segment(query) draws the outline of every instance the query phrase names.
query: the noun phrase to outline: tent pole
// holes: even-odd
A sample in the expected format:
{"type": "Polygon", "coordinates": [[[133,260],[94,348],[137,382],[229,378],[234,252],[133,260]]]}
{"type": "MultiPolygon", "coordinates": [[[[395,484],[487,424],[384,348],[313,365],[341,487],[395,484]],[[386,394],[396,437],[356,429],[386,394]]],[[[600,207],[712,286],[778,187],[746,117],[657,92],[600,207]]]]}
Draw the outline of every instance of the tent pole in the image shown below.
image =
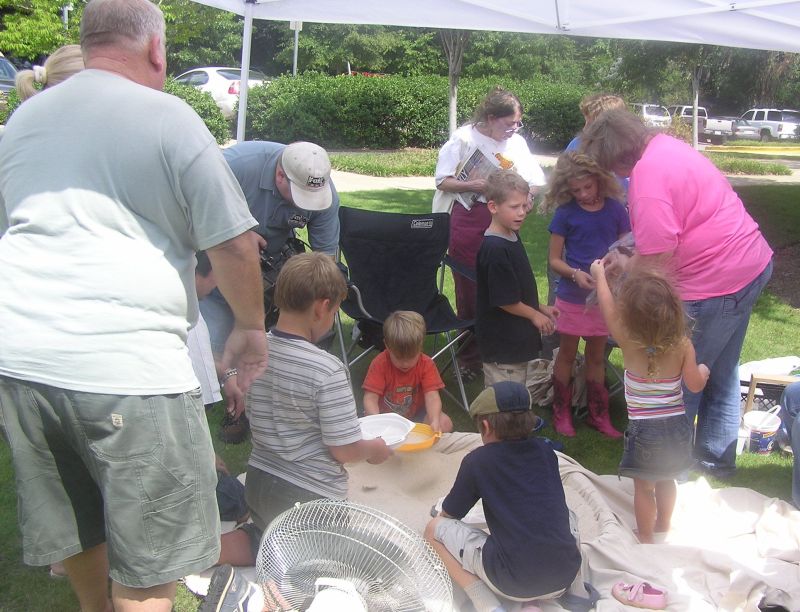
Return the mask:
{"type": "Polygon", "coordinates": [[[242,142],[245,137],[245,125],[248,95],[248,86],[253,20],[253,7],[256,0],[246,0],[244,6],[244,26],[242,50],[241,73],[239,101],[236,136],[237,142],[242,142]]]}

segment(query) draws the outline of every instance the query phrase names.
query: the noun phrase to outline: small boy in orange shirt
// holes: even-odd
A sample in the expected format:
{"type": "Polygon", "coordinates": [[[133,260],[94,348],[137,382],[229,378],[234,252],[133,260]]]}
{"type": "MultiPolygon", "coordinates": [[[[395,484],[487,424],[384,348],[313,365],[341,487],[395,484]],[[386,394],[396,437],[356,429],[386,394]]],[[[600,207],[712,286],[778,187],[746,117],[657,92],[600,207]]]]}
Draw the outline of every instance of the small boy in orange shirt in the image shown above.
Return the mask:
{"type": "Polygon", "coordinates": [[[422,352],[426,329],[423,317],[414,311],[396,311],[389,315],[383,325],[384,341],[386,349],[372,361],[362,386],[364,390],[363,402],[366,415],[394,412],[413,421],[428,423],[434,431],[451,432],[454,427],[449,417],[442,412],[442,404],[439,392],[445,386],[433,360],[422,352]]]}

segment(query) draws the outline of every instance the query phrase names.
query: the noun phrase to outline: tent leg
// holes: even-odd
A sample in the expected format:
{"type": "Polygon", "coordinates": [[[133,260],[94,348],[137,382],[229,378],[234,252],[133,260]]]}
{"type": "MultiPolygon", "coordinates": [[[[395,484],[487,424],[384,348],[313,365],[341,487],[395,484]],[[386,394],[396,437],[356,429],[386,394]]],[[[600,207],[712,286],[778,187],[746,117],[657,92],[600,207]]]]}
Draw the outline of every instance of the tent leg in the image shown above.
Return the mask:
{"type": "Polygon", "coordinates": [[[253,2],[249,1],[244,3],[244,24],[242,52],[240,89],[236,136],[237,143],[245,140],[245,127],[248,93],[248,81],[251,50],[253,19],[253,2]]]}

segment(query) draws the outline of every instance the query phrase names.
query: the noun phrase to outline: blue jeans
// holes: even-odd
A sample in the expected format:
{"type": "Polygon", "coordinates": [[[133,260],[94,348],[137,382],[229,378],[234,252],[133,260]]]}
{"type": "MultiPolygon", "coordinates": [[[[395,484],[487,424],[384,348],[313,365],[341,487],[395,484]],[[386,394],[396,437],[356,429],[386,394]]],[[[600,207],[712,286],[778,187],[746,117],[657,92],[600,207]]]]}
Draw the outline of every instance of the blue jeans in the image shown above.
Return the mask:
{"type": "Polygon", "coordinates": [[[732,294],[700,300],[683,302],[686,312],[693,322],[692,340],[697,356],[697,362],[706,364],[710,370],[710,377],[704,391],[693,393],[684,388],[684,397],[687,417],[693,424],[697,416],[694,446],[694,456],[706,466],[723,471],[735,470],[736,445],[741,412],[741,396],[738,369],[739,359],[751,312],[753,307],[772,274],[772,261],[758,276],[742,289],[732,294]]]}
{"type": "Polygon", "coordinates": [[[219,290],[216,288],[199,302],[199,308],[208,328],[212,350],[215,355],[222,355],[224,351],[226,341],[233,328],[234,322],[234,317],[232,311],[219,290]]]}
{"type": "Polygon", "coordinates": [[[787,386],[784,391],[781,398],[780,403],[782,407],[780,414],[784,426],[790,435],[791,445],[794,452],[793,471],[792,498],[795,506],[800,508],[800,381],[787,386]]]}

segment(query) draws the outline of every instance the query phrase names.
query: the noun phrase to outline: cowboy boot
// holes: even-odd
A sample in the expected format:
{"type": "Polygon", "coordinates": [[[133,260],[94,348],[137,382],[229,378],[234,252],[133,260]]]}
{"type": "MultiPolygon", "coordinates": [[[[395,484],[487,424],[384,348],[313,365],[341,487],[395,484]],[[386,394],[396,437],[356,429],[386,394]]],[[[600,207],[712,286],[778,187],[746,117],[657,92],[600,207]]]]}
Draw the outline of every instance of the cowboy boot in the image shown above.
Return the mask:
{"type": "Polygon", "coordinates": [[[553,428],[560,434],[569,437],[574,437],[576,434],[572,421],[572,407],[571,403],[572,393],[572,389],[570,385],[565,385],[553,377],[552,382],[554,391],[553,400],[553,428]]]}
{"type": "Polygon", "coordinates": [[[588,415],[586,419],[587,424],[609,438],[620,438],[623,434],[614,428],[611,423],[608,411],[609,403],[608,393],[603,383],[586,380],[587,387],[588,415]]]}

